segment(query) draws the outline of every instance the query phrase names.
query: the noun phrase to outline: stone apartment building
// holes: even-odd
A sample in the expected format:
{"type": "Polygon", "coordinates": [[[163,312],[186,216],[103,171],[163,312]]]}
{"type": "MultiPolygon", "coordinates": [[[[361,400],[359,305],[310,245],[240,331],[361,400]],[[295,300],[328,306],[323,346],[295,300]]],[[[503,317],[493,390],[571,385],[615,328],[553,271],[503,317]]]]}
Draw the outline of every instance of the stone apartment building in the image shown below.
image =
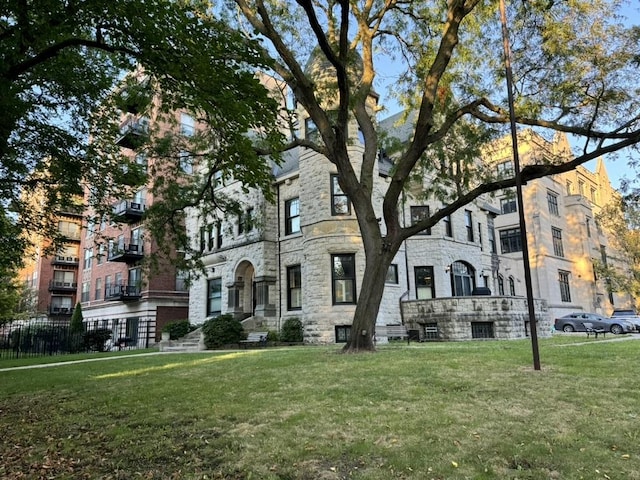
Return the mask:
{"type": "MultiPolygon", "coordinates": [[[[298,317],[303,321],[305,340],[312,343],[330,343],[346,341],[363,273],[364,254],[359,230],[348,199],[339,188],[332,163],[314,151],[302,149],[289,152],[283,164],[273,168],[276,203],[267,203],[259,192],[241,193],[240,185],[232,181],[217,187],[227,194],[235,195],[245,203],[245,213],[238,218],[204,221],[192,218],[188,228],[204,255],[205,274],[190,287],[189,318],[195,324],[225,312],[245,321],[246,327],[278,330],[286,317],[298,317]]],[[[493,310],[518,309],[518,320],[526,316],[524,276],[516,201],[512,191],[478,199],[428,230],[405,241],[389,270],[382,303],[377,320],[378,326],[413,322],[407,312],[415,311],[415,302],[437,301],[468,305],[461,300],[489,288],[493,310]]],[[[606,291],[606,285],[593,275],[593,259],[605,255],[616,258],[594,217],[598,210],[614,194],[601,160],[595,174],[582,167],[568,174],[529,182],[524,191],[534,293],[540,313],[538,334],[548,335],[554,317],[573,311],[594,311],[607,315],[613,306],[629,300],[606,291]]],[[[558,137],[551,143],[525,136],[522,148],[524,162],[549,149],[569,149],[565,137],[558,137]]],[[[405,224],[438,207],[438,203],[418,200],[408,195],[401,209],[405,224]]],[[[386,188],[391,162],[382,156],[377,164],[376,190],[380,200],[386,188]]],[[[349,149],[356,169],[363,147],[355,134],[349,149]]],[[[487,160],[499,170],[512,169],[500,153],[487,160]]],[[[471,338],[477,333],[452,327],[451,339],[471,338]]],[[[518,328],[506,327],[506,336],[529,334],[524,321],[518,328]]],[[[314,135],[313,126],[300,111],[303,136],[314,135]]],[[[415,325],[421,338],[428,338],[429,319],[415,325]]],[[[398,116],[380,122],[380,129],[397,129],[398,116]]],[[[494,336],[492,328],[477,335],[494,336]]],[[[440,316],[441,331],[448,331],[440,316]]],[[[476,297],[475,305],[486,297],[476,297]]]]}

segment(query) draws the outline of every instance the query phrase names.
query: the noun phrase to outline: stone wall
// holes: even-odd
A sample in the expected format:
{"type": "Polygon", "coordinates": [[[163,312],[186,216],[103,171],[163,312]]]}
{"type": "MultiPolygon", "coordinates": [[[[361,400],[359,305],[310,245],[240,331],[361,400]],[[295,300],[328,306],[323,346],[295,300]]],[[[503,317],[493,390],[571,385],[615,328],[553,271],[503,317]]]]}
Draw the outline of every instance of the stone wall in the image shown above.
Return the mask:
{"type": "MultiPolygon", "coordinates": [[[[424,335],[424,325],[429,324],[437,324],[439,340],[455,341],[468,340],[472,339],[473,324],[484,322],[492,325],[493,339],[513,339],[524,338],[529,335],[529,318],[526,298],[522,297],[496,296],[476,296],[472,297],[455,297],[408,301],[401,304],[404,321],[408,329],[414,329],[419,331],[422,339],[424,335]]],[[[547,337],[551,335],[551,319],[549,315],[546,300],[534,299],[537,324],[537,332],[539,337],[547,337]]]]}

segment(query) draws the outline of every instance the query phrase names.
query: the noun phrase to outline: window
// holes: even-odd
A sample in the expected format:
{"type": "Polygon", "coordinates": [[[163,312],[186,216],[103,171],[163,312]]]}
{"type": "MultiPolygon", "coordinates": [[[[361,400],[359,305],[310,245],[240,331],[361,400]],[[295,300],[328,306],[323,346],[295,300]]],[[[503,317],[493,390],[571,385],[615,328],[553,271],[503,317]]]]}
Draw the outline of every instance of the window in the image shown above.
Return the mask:
{"type": "Polygon", "coordinates": [[[482,229],[482,225],[479,221],[477,225],[478,227],[478,242],[480,245],[481,250],[484,250],[483,246],[482,229]]]}
{"type": "Polygon", "coordinates": [[[331,175],[331,214],[335,216],[336,215],[351,215],[351,208],[350,201],[348,197],[342,190],[339,184],[338,179],[338,175],[331,175]]]}
{"type": "Polygon", "coordinates": [[[515,288],[515,281],[513,276],[510,276],[509,279],[509,287],[511,297],[516,295],[515,288]]]}
{"type": "Polygon", "coordinates": [[[504,282],[504,278],[502,275],[498,275],[498,291],[499,295],[503,296],[505,295],[504,282]]]}
{"type": "Polygon", "coordinates": [[[138,227],[131,231],[130,241],[130,245],[129,250],[139,253],[139,254],[143,252],[143,227],[138,227]]]}
{"type": "Polygon", "coordinates": [[[141,273],[142,273],[141,267],[137,267],[129,269],[128,274],[128,287],[134,287],[139,288],[142,283],[141,273]]]}
{"type": "Polygon", "coordinates": [[[102,289],[102,280],[101,278],[97,278],[95,284],[95,289],[94,298],[95,300],[99,300],[101,299],[102,289]]]}
{"type": "Polygon", "coordinates": [[[139,322],[139,317],[134,317],[132,318],[127,318],[126,321],[125,332],[125,336],[132,342],[137,342],[138,338],[139,322]]]}
{"type": "Polygon", "coordinates": [[[253,208],[248,208],[244,213],[238,217],[238,234],[247,233],[253,229],[253,212],[254,212],[253,208]]]}
{"type": "Polygon", "coordinates": [[[474,241],[473,223],[472,212],[469,210],[465,210],[465,219],[466,237],[467,241],[472,242],[474,241]]]}
{"type": "Polygon", "coordinates": [[[293,198],[285,202],[285,234],[288,235],[295,233],[300,232],[300,217],[299,202],[299,198],[293,198]]]}
{"type": "Polygon", "coordinates": [[[597,196],[596,189],[592,187],[590,189],[590,198],[593,204],[597,203],[597,196]]]}
{"type": "Polygon", "coordinates": [[[207,312],[206,310],[207,317],[216,317],[221,314],[222,298],[222,278],[215,278],[207,281],[207,312]]]}
{"type": "Polygon", "coordinates": [[[210,251],[214,250],[215,246],[215,239],[214,226],[213,224],[209,224],[207,228],[207,247],[209,251],[210,251]]]}
{"type": "Polygon", "coordinates": [[[583,196],[585,196],[585,186],[584,181],[580,180],[578,182],[578,186],[579,194],[583,196]]]}
{"type": "Polygon", "coordinates": [[[453,237],[452,226],[451,221],[451,217],[452,216],[448,215],[447,216],[443,218],[444,223],[445,227],[445,236],[449,237],[453,237]]]}
{"type": "Polygon", "coordinates": [[[188,287],[189,271],[177,269],[176,274],[176,288],[175,286],[176,291],[188,292],[188,287]]]}
{"type": "Polygon", "coordinates": [[[108,275],[106,276],[105,277],[105,292],[110,292],[112,286],[111,277],[112,276],[108,275]]]}
{"type": "Polygon", "coordinates": [[[310,117],[305,120],[305,139],[313,142],[317,142],[320,138],[320,136],[317,127],[314,122],[310,117]]]}
{"type": "Polygon", "coordinates": [[[70,270],[54,270],[53,281],[53,285],[57,287],[61,287],[74,288],[76,287],[74,271],[70,270]]]}
{"type": "Polygon", "coordinates": [[[471,322],[472,338],[494,338],[493,322],[471,322]]]}
{"type": "Polygon", "coordinates": [[[86,248],[84,252],[84,258],[83,267],[86,271],[86,269],[91,269],[92,265],[93,252],[93,248],[86,248]]]}
{"type": "Polygon", "coordinates": [[[558,278],[561,297],[561,302],[571,302],[570,288],[569,283],[569,278],[570,272],[566,271],[558,270],[558,278]]]}
{"type": "Polygon", "coordinates": [[[490,253],[497,253],[496,244],[494,224],[494,220],[492,216],[489,216],[487,220],[487,226],[489,239],[490,253]]]}
{"type": "Polygon", "coordinates": [[[335,329],[335,333],[336,343],[344,343],[348,342],[350,338],[351,326],[349,325],[344,325],[340,326],[336,326],[335,329]]]}
{"type": "Polygon", "coordinates": [[[566,183],[566,187],[567,195],[572,195],[573,189],[572,182],[569,180],[567,180],[566,183]]]}
{"type": "Polygon", "coordinates": [[[562,240],[562,232],[559,228],[552,227],[552,235],[554,252],[555,256],[564,257],[563,245],[562,240]]]}
{"type": "Polygon", "coordinates": [[[508,161],[504,161],[497,164],[497,175],[502,178],[509,177],[513,176],[514,172],[513,162],[510,160],[506,160],[508,161]]]}
{"type": "MultiPolygon", "coordinates": [[[[415,225],[421,221],[430,217],[430,206],[411,206],[410,209],[411,221],[411,225],[415,225]]],[[[431,228],[429,227],[419,232],[419,234],[427,235],[431,235],[431,228]]]]}
{"type": "Polygon", "coordinates": [[[452,291],[453,296],[470,296],[475,286],[475,272],[472,266],[465,262],[457,261],[452,264],[453,292],[452,291]]]}
{"type": "Polygon", "coordinates": [[[547,195],[548,207],[549,213],[556,216],[559,216],[558,200],[558,196],[555,192],[549,191],[547,191],[547,195]]]}
{"type": "Polygon", "coordinates": [[[205,251],[206,241],[206,230],[204,226],[201,226],[199,230],[199,250],[201,253],[205,251]]]}
{"type": "Polygon", "coordinates": [[[414,268],[414,272],[416,288],[416,297],[418,300],[435,298],[434,270],[432,266],[418,266],[414,268]]]}
{"type": "Polygon", "coordinates": [[[122,274],[123,273],[119,272],[115,274],[114,279],[114,285],[118,286],[122,286],[123,285],[122,278],[122,274]]]}
{"type": "Polygon", "coordinates": [[[287,306],[288,310],[300,310],[302,306],[301,301],[302,301],[301,278],[301,265],[295,265],[293,266],[287,267],[287,306]]]}
{"type": "Polygon", "coordinates": [[[506,197],[500,199],[500,205],[501,213],[504,214],[512,213],[517,212],[517,203],[516,198],[506,197]]]}
{"type": "Polygon", "coordinates": [[[194,170],[193,165],[193,158],[189,152],[185,151],[181,151],[179,154],[179,167],[182,172],[189,175],[193,174],[194,170]]]}
{"type": "Polygon", "coordinates": [[[80,225],[77,223],[62,220],[58,222],[58,230],[61,235],[68,239],[77,240],[81,239],[80,230],[80,225]]]}
{"type": "Polygon", "coordinates": [[[591,238],[591,228],[590,223],[591,221],[588,217],[586,220],[586,229],[587,237],[591,238]]]}
{"type": "Polygon", "coordinates": [[[84,302],[88,302],[90,299],[90,282],[84,282],[82,283],[81,292],[81,301],[84,302]]]}
{"type": "Polygon", "coordinates": [[[218,221],[216,225],[217,236],[216,240],[217,244],[217,248],[221,248],[223,244],[222,221],[218,221]]]}
{"type": "Polygon", "coordinates": [[[194,135],[195,131],[195,119],[191,116],[185,113],[181,113],[180,118],[180,133],[185,136],[189,137],[194,135]]]}
{"type": "Polygon", "coordinates": [[[343,254],[341,255],[332,255],[332,292],[333,304],[356,304],[355,254],[343,254]]]}
{"type": "Polygon", "coordinates": [[[393,284],[397,284],[399,283],[398,274],[398,268],[397,264],[391,264],[388,269],[385,280],[385,283],[393,284]]]}
{"type": "Polygon", "coordinates": [[[499,233],[502,254],[522,251],[521,233],[519,228],[510,229],[502,230],[499,233]]]}

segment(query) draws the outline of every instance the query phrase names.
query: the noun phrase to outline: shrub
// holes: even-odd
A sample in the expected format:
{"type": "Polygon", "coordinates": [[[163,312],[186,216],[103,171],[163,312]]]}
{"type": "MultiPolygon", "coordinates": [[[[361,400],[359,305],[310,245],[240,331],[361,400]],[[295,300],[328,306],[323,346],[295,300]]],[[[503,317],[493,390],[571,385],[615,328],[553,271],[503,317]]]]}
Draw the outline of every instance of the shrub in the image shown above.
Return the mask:
{"type": "Polygon", "coordinates": [[[296,317],[290,317],[285,320],[282,326],[280,334],[280,340],[283,342],[303,342],[303,328],[302,323],[300,319],[296,317]]]}
{"type": "Polygon", "coordinates": [[[224,314],[212,319],[207,320],[203,325],[202,330],[204,337],[204,342],[207,349],[218,348],[224,345],[229,344],[237,343],[245,337],[244,331],[241,323],[229,314],[224,314]]]}
{"type": "Polygon", "coordinates": [[[84,335],[84,345],[87,350],[91,350],[101,352],[105,351],[105,345],[108,340],[112,338],[112,331],[109,329],[104,328],[100,329],[92,330],[86,332],[84,335]]]}
{"type": "Polygon", "coordinates": [[[275,330],[270,330],[268,331],[267,340],[271,342],[276,342],[280,340],[280,334],[275,330]]]}
{"type": "Polygon", "coordinates": [[[168,323],[162,328],[162,332],[168,332],[170,335],[170,339],[173,340],[183,337],[193,330],[191,325],[188,320],[181,320],[168,323]]]}
{"type": "Polygon", "coordinates": [[[70,332],[74,333],[84,332],[83,316],[81,304],[79,301],[74,308],[70,323],[70,332]]]}

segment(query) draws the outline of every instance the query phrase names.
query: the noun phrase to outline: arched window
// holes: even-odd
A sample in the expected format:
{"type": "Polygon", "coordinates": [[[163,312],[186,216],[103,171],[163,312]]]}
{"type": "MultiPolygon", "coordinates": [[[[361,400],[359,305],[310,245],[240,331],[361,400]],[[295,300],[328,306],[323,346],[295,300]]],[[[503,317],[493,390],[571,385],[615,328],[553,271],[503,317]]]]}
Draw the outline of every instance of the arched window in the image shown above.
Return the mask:
{"type": "Polygon", "coordinates": [[[499,295],[503,296],[505,295],[504,284],[504,278],[502,275],[498,275],[498,291],[499,295]]]}
{"type": "Polygon", "coordinates": [[[515,296],[516,295],[515,290],[515,281],[513,276],[510,276],[509,279],[509,284],[510,294],[511,296],[515,296]]]}
{"type": "Polygon", "coordinates": [[[475,269],[468,263],[460,261],[457,261],[452,264],[452,284],[453,296],[470,296],[475,286],[475,269]]]}

